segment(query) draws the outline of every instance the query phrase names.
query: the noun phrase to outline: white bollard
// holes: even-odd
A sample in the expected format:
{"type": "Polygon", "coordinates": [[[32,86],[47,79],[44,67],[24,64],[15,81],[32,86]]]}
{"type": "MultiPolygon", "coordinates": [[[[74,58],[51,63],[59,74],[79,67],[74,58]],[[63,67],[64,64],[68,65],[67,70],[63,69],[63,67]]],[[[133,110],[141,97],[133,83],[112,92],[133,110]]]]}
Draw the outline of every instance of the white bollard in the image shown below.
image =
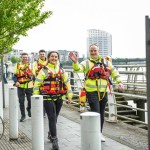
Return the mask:
{"type": "Polygon", "coordinates": [[[3,99],[2,86],[2,82],[0,82],[0,115],[3,120],[3,99]]]}
{"type": "Polygon", "coordinates": [[[9,90],[9,138],[10,140],[14,140],[18,139],[18,101],[17,92],[17,88],[15,87],[10,87],[9,90]]]}
{"type": "Polygon", "coordinates": [[[44,150],[44,127],[43,123],[44,125],[43,120],[43,96],[39,95],[35,95],[31,97],[31,104],[32,120],[32,150],[44,150]]]}
{"type": "Polygon", "coordinates": [[[9,87],[13,87],[13,83],[7,83],[9,84],[4,84],[4,88],[5,100],[5,107],[8,107],[9,105],[9,87]]]}
{"type": "Polygon", "coordinates": [[[101,146],[100,129],[100,114],[95,112],[86,112],[81,114],[80,113],[81,123],[81,150],[101,150],[101,146]]]}

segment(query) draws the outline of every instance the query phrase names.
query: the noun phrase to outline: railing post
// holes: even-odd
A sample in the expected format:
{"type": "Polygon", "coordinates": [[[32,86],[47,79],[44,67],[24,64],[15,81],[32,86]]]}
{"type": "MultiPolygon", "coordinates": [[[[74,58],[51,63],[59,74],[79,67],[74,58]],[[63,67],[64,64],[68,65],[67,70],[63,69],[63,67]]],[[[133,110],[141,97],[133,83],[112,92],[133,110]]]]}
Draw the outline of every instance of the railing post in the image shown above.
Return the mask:
{"type": "Polygon", "coordinates": [[[10,87],[9,90],[9,138],[10,140],[14,140],[18,139],[18,103],[17,92],[17,88],[15,87],[10,87]]]}
{"type": "Polygon", "coordinates": [[[3,100],[2,87],[2,82],[0,82],[0,115],[3,120],[3,100]]]}
{"type": "Polygon", "coordinates": [[[111,93],[108,93],[108,103],[109,113],[109,117],[107,121],[112,122],[117,122],[117,117],[112,114],[116,114],[115,115],[117,114],[117,109],[116,105],[115,105],[111,103],[116,103],[115,95],[111,93]]]}
{"type": "Polygon", "coordinates": [[[85,112],[80,115],[81,123],[81,150],[101,150],[101,139],[100,135],[101,137],[100,130],[100,114],[95,112],[85,112]]]}
{"type": "Polygon", "coordinates": [[[31,102],[32,118],[32,150],[44,150],[44,127],[43,123],[44,125],[43,120],[43,96],[39,95],[33,95],[35,96],[31,96],[31,102]]]}

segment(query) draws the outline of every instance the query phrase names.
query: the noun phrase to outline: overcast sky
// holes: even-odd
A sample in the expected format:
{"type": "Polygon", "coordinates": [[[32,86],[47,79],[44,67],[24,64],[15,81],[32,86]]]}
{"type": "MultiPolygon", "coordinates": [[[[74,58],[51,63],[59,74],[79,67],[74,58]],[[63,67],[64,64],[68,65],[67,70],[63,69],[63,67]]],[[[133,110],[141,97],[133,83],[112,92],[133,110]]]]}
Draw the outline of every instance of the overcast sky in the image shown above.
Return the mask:
{"type": "Polygon", "coordinates": [[[51,50],[64,50],[62,49],[71,50],[76,50],[80,52],[80,56],[85,53],[87,49],[86,44],[87,33],[87,29],[98,29],[106,31],[112,34],[112,58],[120,57],[124,58],[138,57],[145,57],[145,16],[150,14],[150,0],[46,0],[44,9],[53,11],[53,15],[48,19],[47,18],[46,23],[38,26],[29,31],[27,37],[21,37],[21,39],[14,47],[14,48],[26,50],[28,52],[34,51],[39,51],[40,49],[51,50]]]}

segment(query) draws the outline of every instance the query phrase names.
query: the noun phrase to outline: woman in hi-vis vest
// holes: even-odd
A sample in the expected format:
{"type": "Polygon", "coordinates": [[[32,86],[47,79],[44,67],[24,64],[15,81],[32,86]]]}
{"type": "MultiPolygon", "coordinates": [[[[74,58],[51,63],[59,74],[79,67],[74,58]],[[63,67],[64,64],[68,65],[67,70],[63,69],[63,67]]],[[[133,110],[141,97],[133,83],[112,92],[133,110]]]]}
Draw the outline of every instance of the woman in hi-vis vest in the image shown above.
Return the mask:
{"type": "Polygon", "coordinates": [[[57,119],[63,103],[63,101],[66,97],[68,99],[68,103],[71,103],[73,94],[72,93],[71,87],[69,82],[67,74],[65,72],[61,66],[60,68],[59,57],[59,53],[56,51],[51,51],[48,55],[47,57],[48,63],[46,66],[41,69],[35,81],[34,86],[34,90],[33,94],[36,95],[43,95],[44,102],[44,106],[48,117],[49,122],[49,126],[48,139],[52,142],[52,146],[53,150],[57,150],[59,149],[58,142],[57,131],[56,127],[57,119]]]}

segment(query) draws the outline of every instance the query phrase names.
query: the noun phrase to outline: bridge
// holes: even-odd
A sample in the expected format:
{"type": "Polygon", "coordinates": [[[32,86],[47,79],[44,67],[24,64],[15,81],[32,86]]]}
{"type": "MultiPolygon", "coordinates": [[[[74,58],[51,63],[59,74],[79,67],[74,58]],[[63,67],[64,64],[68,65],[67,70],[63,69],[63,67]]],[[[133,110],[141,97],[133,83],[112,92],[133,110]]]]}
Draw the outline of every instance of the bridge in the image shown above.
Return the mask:
{"type": "MultiPolygon", "coordinates": [[[[120,66],[115,66],[118,70],[122,78],[125,85],[125,93],[118,93],[116,90],[116,86],[113,82],[113,93],[112,91],[113,96],[110,95],[108,105],[106,109],[105,115],[106,119],[104,126],[104,134],[106,138],[106,142],[102,144],[102,149],[106,150],[109,149],[119,150],[126,149],[124,150],[137,149],[143,149],[148,150],[148,140],[147,138],[148,134],[147,130],[146,113],[147,111],[145,105],[147,101],[146,92],[146,88],[145,65],[124,65],[120,66]],[[132,106],[136,103],[136,107],[132,106]],[[132,105],[130,104],[132,100],[132,105]]],[[[59,140],[60,149],[71,150],[76,150],[81,149],[80,142],[81,138],[80,133],[80,113],[87,111],[89,111],[89,107],[87,103],[85,107],[80,106],[78,101],[79,93],[79,89],[82,88],[83,76],[82,74],[76,74],[70,69],[64,68],[68,73],[71,83],[74,94],[73,104],[69,105],[64,103],[60,118],[58,121],[58,135],[60,131],[61,133],[59,136],[60,142],[59,140]],[[67,135],[65,130],[70,131],[67,135]],[[74,137],[73,140],[69,138],[74,137]],[[59,127],[61,124],[62,128],[59,127]]],[[[8,101],[5,101],[4,115],[5,133],[0,141],[1,145],[0,149],[16,148],[25,149],[32,149],[32,141],[31,133],[32,135],[31,119],[29,118],[23,123],[19,123],[19,138],[16,143],[16,141],[9,141],[9,119],[8,112],[10,107],[8,101]]],[[[47,133],[48,129],[47,124],[47,118],[44,118],[44,135],[45,135],[44,139],[45,143],[44,145],[46,150],[52,146],[47,139],[47,133]]],[[[9,85],[12,85],[11,77],[11,73],[10,75],[9,85]]],[[[10,74],[13,70],[11,66],[9,69],[10,74]]]]}

